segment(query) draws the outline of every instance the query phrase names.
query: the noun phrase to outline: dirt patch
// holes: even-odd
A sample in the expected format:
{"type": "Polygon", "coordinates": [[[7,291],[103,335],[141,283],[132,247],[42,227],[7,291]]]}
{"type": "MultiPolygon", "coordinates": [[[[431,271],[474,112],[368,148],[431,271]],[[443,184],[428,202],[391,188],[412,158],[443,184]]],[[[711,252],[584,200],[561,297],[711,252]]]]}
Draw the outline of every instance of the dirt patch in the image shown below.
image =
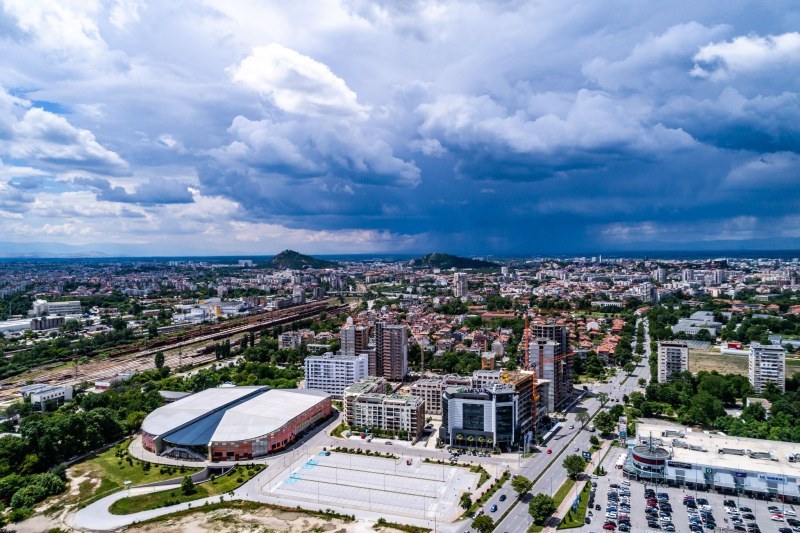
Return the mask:
{"type": "Polygon", "coordinates": [[[732,355],[722,354],[718,352],[695,350],[690,349],[688,365],[690,372],[695,373],[702,371],[711,371],[716,370],[721,374],[736,374],[746,376],[748,375],[748,357],[745,355],[732,355]]]}
{"type": "Polygon", "coordinates": [[[191,533],[204,532],[223,533],[256,532],[270,531],[292,533],[365,533],[374,531],[368,524],[356,522],[348,523],[338,520],[326,520],[294,512],[274,510],[268,507],[254,511],[237,509],[220,509],[205,513],[201,507],[197,512],[175,518],[166,518],[161,521],[144,525],[131,527],[125,530],[131,532],[154,533],[168,530],[172,533],[191,533]]]}

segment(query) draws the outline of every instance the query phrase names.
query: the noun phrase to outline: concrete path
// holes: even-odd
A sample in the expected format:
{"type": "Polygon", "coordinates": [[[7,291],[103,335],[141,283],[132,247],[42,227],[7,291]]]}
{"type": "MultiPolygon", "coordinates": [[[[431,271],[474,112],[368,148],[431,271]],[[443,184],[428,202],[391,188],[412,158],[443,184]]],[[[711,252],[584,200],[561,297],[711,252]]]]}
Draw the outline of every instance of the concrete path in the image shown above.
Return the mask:
{"type": "MultiPolygon", "coordinates": [[[[77,529],[93,531],[107,531],[116,530],[130,525],[135,522],[142,521],[194,507],[202,506],[206,501],[213,502],[220,502],[220,496],[215,496],[172,506],[155,509],[127,515],[115,515],[109,512],[109,508],[113,503],[126,497],[178,489],[181,485],[169,485],[161,487],[138,487],[118,492],[97,501],[80,510],[68,520],[69,525],[77,529]]],[[[228,495],[225,499],[231,499],[228,495]]]]}

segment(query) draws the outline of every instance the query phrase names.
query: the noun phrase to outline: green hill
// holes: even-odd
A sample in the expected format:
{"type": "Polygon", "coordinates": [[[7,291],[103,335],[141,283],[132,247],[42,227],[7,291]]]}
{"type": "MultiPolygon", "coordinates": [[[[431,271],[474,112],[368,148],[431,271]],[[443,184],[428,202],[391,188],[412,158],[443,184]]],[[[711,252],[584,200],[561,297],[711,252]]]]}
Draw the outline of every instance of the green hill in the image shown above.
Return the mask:
{"type": "Polygon", "coordinates": [[[275,256],[267,262],[267,267],[278,269],[286,269],[299,270],[309,268],[315,269],[330,268],[338,266],[338,263],[314,258],[310,256],[304,255],[292,250],[284,250],[275,256]]]}
{"type": "Polygon", "coordinates": [[[499,264],[487,261],[462,257],[441,253],[432,253],[413,260],[409,263],[412,267],[425,268],[439,268],[444,269],[455,268],[459,269],[464,268],[482,269],[487,268],[495,268],[500,266],[499,264]]]}

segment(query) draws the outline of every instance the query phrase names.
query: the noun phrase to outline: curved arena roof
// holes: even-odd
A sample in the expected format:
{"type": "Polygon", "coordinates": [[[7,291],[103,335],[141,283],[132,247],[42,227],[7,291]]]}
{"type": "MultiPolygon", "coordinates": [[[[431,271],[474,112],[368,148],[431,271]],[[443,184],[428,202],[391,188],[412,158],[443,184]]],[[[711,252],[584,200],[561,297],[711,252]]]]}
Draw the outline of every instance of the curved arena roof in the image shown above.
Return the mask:
{"type": "Polygon", "coordinates": [[[323,391],[308,389],[273,389],[268,392],[245,401],[227,410],[210,439],[210,442],[231,442],[248,440],[263,436],[280,428],[299,415],[318,404],[330,395],[323,391]]]}
{"type": "Polygon", "coordinates": [[[142,424],[142,431],[155,436],[165,435],[180,429],[193,422],[206,417],[215,412],[230,406],[253,395],[262,394],[270,389],[265,386],[244,386],[242,387],[224,387],[209,389],[202,391],[156,409],[146,417],[142,424]]]}

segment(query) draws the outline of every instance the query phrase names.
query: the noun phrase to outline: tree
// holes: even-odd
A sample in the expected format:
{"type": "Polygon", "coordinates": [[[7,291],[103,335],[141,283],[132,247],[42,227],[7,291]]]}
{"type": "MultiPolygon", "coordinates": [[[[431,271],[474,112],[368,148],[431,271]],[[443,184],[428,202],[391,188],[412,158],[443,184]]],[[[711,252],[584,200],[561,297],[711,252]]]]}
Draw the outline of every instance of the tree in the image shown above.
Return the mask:
{"type": "Polygon", "coordinates": [[[582,412],[578,412],[575,416],[576,422],[577,422],[582,426],[583,426],[588,422],[590,418],[589,414],[585,411],[580,411],[582,412]]]}
{"type": "Polygon", "coordinates": [[[182,494],[187,496],[192,494],[196,491],[194,483],[190,476],[185,476],[181,484],[181,490],[182,494]]]}
{"type": "Polygon", "coordinates": [[[165,356],[163,352],[160,351],[155,354],[154,358],[154,362],[157,369],[160,370],[164,367],[165,360],[165,356]]]}
{"type": "Polygon", "coordinates": [[[645,386],[647,382],[645,378],[639,378],[638,380],[638,384],[640,387],[644,387],[645,386]]]}
{"type": "Polygon", "coordinates": [[[583,472],[586,466],[585,460],[580,456],[575,454],[571,454],[565,458],[562,464],[571,478],[573,479],[577,479],[578,475],[583,472]]]}
{"type": "Polygon", "coordinates": [[[460,505],[463,509],[467,510],[468,509],[472,506],[472,501],[469,493],[467,492],[463,492],[460,498],[460,505]]]}
{"type": "Polygon", "coordinates": [[[527,493],[532,488],[533,482],[525,476],[518,475],[512,479],[511,484],[512,488],[521,496],[527,493]]]}
{"type": "Polygon", "coordinates": [[[495,525],[493,520],[490,516],[486,515],[482,515],[475,518],[472,524],[473,528],[480,533],[491,533],[494,529],[495,525]]]}
{"type": "Polygon", "coordinates": [[[599,446],[600,442],[598,438],[594,435],[591,435],[589,440],[591,444],[595,446],[599,446]]]}
{"type": "Polygon", "coordinates": [[[614,421],[609,413],[605,411],[601,411],[597,413],[594,419],[594,424],[597,429],[604,435],[608,435],[613,431],[614,427],[614,421]]]}
{"type": "Polygon", "coordinates": [[[557,510],[554,500],[550,495],[539,493],[533,497],[529,504],[529,513],[533,518],[535,523],[541,525],[557,510]]]}
{"type": "Polygon", "coordinates": [[[597,395],[598,400],[600,401],[601,405],[604,405],[608,400],[609,395],[605,392],[598,392],[597,395]]]}

